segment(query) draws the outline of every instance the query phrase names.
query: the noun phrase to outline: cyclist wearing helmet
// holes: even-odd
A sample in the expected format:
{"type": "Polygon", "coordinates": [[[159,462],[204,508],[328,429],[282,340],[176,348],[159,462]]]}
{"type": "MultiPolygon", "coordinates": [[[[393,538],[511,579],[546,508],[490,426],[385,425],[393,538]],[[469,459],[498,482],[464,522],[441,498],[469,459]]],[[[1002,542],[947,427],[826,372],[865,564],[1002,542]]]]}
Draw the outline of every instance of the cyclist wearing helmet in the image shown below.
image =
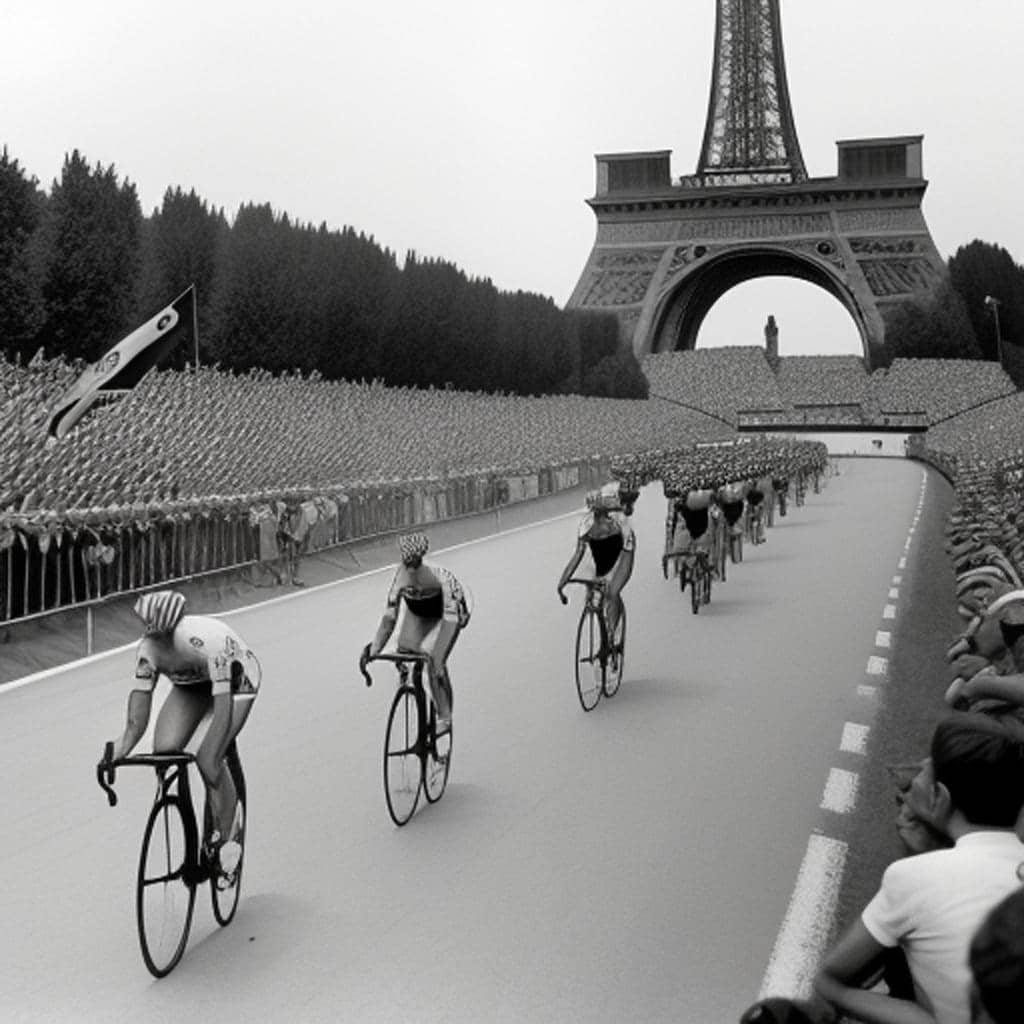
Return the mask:
{"type": "Polygon", "coordinates": [[[237,795],[230,763],[238,761],[236,738],[249,714],[260,683],[260,666],[252,651],[238,635],[217,618],[184,614],[186,601],[182,594],[168,590],[142,595],[133,607],[146,628],[136,652],[135,685],[129,696],[125,731],[113,743],[113,760],[128,756],[146,732],[151,712],[153,692],[161,674],[173,685],[158,714],[153,733],[153,753],[182,752],[208,711],[213,713],[197,754],[197,765],[206,788],[206,850],[228,880],[237,867],[241,849],[235,838],[242,822],[236,820],[237,795]]]}
{"type": "Polygon", "coordinates": [[[608,626],[613,636],[617,627],[620,608],[620,594],[632,572],[634,559],[635,537],[627,517],[621,509],[618,485],[613,483],[588,494],[586,499],[587,511],[578,528],[576,548],[561,575],[557,588],[558,597],[564,605],[569,601],[562,591],[589,550],[593,562],[595,578],[606,580],[608,626]]]}
{"type": "Polygon", "coordinates": [[[745,488],[742,483],[730,483],[721,487],[717,493],[717,500],[731,533],[742,532],[741,522],[744,508],[744,496],[745,488]]]}
{"type": "Polygon", "coordinates": [[[670,499],[666,524],[666,550],[663,559],[663,574],[667,576],[667,562],[670,557],[690,553],[706,558],[710,552],[711,536],[709,529],[713,491],[701,489],[687,489],[681,497],[670,499]]]}
{"type": "Polygon", "coordinates": [[[398,543],[401,559],[389,591],[385,610],[369,650],[371,656],[378,656],[398,626],[395,648],[398,652],[427,654],[430,658],[428,681],[439,721],[444,725],[450,722],[453,698],[446,662],[459,633],[469,622],[470,614],[465,594],[458,580],[449,570],[423,562],[429,547],[429,540],[422,532],[399,536],[398,543]]]}

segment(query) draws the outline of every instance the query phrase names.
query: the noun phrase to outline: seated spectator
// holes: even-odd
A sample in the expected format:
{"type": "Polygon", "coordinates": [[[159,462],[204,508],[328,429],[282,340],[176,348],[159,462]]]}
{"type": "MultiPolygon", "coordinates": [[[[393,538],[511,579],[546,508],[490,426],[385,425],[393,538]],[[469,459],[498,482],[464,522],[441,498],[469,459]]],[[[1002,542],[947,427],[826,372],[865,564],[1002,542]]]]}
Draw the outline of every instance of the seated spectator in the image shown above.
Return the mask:
{"type": "Polygon", "coordinates": [[[1024,889],[1018,889],[995,907],[989,914],[971,942],[969,953],[969,963],[972,975],[972,1024],[1019,1024],[1024,1017],[1024,889]]]}
{"type": "Polygon", "coordinates": [[[815,983],[818,994],[836,1009],[866,1021],[947,1024],[965,1024],[969,1019],[970,975],[967,958],[970,941],[991,908],[1020,885],[1018,870],[1024,859],[1024,845],[1013,831],[1024,804],[1024,746],[1002,722],[988,715],[953,713],[938,723],[933,735],[930,758],[912,785],[914,801],[922,817],[952,840],[954,846],[899,859],[885,870],[879,890],[825,959],[815,983]],[[911,985],[895,981],[902,953],[911,985]],[[885,978],[887,992],[876,984],[885,978]]]}

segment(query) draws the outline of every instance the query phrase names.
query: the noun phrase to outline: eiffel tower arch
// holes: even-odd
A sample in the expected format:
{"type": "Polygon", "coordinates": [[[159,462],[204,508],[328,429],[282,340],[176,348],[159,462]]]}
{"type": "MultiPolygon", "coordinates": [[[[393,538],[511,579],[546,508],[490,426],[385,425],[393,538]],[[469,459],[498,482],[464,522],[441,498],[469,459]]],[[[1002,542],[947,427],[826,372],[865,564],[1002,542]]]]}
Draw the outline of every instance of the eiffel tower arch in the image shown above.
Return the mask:
{"type": "Polygon", "coordinates": [[[788,93],[778,0],[717,0],[714,64],[706,125],[696,174],[672,179],[669,150],[596,155],[596,194],[588,201],[597,219],[596,241],[567,307],[613,313],[619,318],[621,337],[638,354],[693,348],[706,313],[731,287],[760,276],[787,276],[807,281],[829,292],[848,310],[859,331],[867,360],[884,345],[886,309],[932,294],[947,274],[920,208],[928,184],[923,176],[921,135],[838,141],[838,171],[833,177],[808,178],[800,150],[788,93]]]}

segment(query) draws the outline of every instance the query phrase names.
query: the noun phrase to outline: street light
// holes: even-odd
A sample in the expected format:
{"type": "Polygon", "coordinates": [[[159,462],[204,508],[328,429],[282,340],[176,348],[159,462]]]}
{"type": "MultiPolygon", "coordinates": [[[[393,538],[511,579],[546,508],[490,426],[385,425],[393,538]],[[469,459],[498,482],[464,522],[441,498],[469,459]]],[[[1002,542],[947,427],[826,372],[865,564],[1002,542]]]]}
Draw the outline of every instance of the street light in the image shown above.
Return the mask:
{"type": "Polygon", "coordinates": [[[984,305],[992,310],[995,322],[997,349],[997,357],[1001,367],[1003,362],[1002,357],[1002,345],[1001,330],[999,316],[999,312],[1000,300],[988,294],[984,299],[984,305]]]}

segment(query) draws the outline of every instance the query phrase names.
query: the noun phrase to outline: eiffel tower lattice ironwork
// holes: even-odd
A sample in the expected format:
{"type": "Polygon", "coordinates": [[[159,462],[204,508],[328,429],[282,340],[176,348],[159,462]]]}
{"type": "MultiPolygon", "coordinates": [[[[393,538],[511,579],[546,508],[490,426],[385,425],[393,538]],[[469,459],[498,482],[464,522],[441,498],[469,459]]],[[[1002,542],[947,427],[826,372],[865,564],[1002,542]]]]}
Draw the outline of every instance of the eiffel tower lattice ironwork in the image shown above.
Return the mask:
{"type": "Polygon", "coordinates": [[[886,312],[896,306],[933,294],[947,272],[920,209],[927,184],[922,172],[922,135],[838,141],[838,170],[832,177],[808,177],[797,138],[783,53],[779,0],[717,0],[713,73],[704,136],[696,173],[673,179],[670,169],[671,150],[596,155],[596,194],[587,201],[597,217],[597,238],[568,306],[616,314],[622,339],[638,355],[694,347],[703,318],[726,291],[746,280],[770,275],[800,278],[823,288],[845,306],[858,328],[868,360],[884,346],[886,312]]]}
{"type": "Polygon", "coordinates": [[[719,0],[711,97],[698,171],[706,185],[729,184],[781,183],[805,180],[807,176],[795,130],[785,70],[778,0],[719,0]]]}

